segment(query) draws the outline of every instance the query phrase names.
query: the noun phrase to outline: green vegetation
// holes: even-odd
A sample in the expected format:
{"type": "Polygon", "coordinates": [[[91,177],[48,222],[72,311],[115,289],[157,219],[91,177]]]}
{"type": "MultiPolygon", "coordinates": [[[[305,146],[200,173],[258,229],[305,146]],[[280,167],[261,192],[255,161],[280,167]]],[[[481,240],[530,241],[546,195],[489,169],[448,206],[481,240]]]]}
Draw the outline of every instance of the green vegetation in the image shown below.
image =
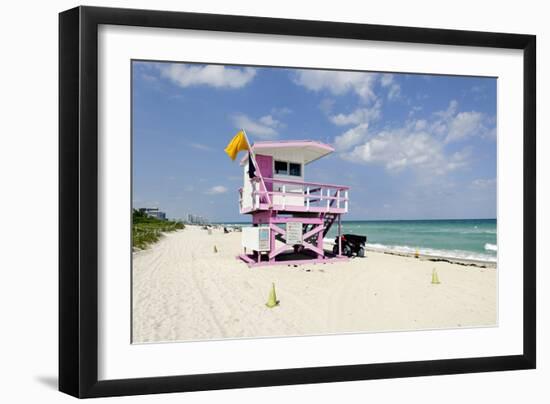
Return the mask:
{"type": "Polygon", "coordinates": [[[162,220],[148,216],[144,213],[135,209],[133,210],[132,241],[133,249],[139,250],[144,249],[149,245],[157,242],[164,232],[169,232],[185,228],[185,226],[182,222],[176,221],[162,220]]]}

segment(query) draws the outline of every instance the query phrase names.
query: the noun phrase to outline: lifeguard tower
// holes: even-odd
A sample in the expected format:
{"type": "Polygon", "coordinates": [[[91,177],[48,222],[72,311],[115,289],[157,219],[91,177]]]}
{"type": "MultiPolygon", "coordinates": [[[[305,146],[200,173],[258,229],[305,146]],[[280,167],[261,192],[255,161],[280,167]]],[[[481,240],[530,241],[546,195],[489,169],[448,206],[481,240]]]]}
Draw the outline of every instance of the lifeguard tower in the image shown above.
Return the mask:
{"type": "Polygon", "coordinates": [[[305,170],[313,162],[332,153],[334,149],[329,145],[309,140],[302,141],[277,141],[257,142],[240,162],[243,167],[243,187],[239,189],[240,203],[240,213],[252,215],[252,226],[242,228],[242,246],[245,252],[237,257],[252,266],[283,264],[324,263],[332,261],[348,259],[342,254],[341,237],[331,251],[326,251],[323,247],[323,239],[333,225],[337,224],[337,235],[341,236],[341,215],[348,212],[349,196],[349,187],[345,186],[305,181],[305,170]]]}

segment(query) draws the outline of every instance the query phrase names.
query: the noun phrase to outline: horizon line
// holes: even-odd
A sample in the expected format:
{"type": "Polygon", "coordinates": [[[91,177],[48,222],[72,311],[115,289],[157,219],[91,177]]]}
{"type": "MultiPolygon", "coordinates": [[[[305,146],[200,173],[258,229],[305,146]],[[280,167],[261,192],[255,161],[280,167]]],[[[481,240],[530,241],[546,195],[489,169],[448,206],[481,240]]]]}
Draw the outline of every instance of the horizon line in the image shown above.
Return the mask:
{"type": "MultiPolygon", "coordinates": [[[[448,221],[457,220],[455,221],[464,220],[497,220],[497,218],[489,218],[483,217],[485,218],[444,218],[432,219],[434,218],[426,219],[354,219],[342,220],[342,222],[363,221],[372,221],[370,222],[379,221],[448,221]]],[[[244,221],[226,220],[224,221],[212,221],[211,224],[226,223],[249,223],[249,221],[244,221]]]]}

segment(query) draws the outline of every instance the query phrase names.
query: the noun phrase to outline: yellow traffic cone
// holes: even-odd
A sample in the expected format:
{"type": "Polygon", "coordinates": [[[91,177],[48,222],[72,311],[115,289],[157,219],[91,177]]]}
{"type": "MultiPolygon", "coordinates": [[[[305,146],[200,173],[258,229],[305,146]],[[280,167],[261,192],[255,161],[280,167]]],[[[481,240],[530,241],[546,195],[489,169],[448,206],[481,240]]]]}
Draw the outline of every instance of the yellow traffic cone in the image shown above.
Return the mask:
{"type": "Polygon", "coordinates": [[[434,268],[432,272],[432,278],[431,283],[434,284],[440,284],[439,278],[435,268],[434,268]]]}
{"type": "Polygon", "coordinates": [[[415,258],[419,258],[419,252],[417,248],[414,255],[415,258]]]}
{"type": "Polygon", "coordinates": [[[217,247],[214,245],[213,249],[214,253],[218,253],[217,247]]]}
{"type": "Polygon", "coordinates": [[[272,283],[272,287],[270,292],[269,295],[266,305],[268,308],[272,308],[280,304],[276,297],[275,287],[274,283],[272,283]]]}

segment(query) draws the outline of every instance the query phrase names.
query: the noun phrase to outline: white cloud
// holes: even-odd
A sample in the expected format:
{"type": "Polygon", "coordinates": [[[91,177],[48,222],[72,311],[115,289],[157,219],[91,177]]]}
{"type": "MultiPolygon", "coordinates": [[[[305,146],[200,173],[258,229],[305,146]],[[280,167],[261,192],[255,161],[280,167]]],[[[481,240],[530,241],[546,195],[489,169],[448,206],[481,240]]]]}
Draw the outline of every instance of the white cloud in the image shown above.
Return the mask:
{"type": "Polygon", "coordinates": [[[279,126],[280,122],[272,117],[272,115],[266,115],[259,118],[259,122],[267,126],[271,127],[275,127],[279,126]]]}
{"type": "Polygon", "coordinates": [[[400,87],[392,74],[387,74],[355,72],[309,70],[300,70],[293,73],[293,79],[295,83],[313,91],[325,90],[336,96],[354,92],[360,99],[360,104],[352,113],[332,113],[335,102],[332,98],[324,98],[318,106],[329,118],[332,123],[339,126],[356,125],[371,122],[381,117],[382,98],[374,92],[377,86],[379,91],[385,88],[388,100],[393,100],[400,97],[400,87]]]}
{"type": "Polygon", "coordinates": [[[382,74],[381,78],[381,82],[382,86],[386,87],[391,85],[394,81],[393,78],[393,74],[389,74],[385,73],[386,74],[382,74]]]}
{"type": "Polygon", "coordinates": [[[206,194],[213,195],[222,194],[227,192],[228,190],[225,186],[219,185],[215,186],[206,191],[206,194]]]}
{"type": "Polygon", "coordinates": [[[320,103],[319,105],[319,109],[327,115],[331,113],[335,102],[333,99],[328,98],[324,98],[320,103]]]}
{"type": "Polygon", "coordinates": [[[485,189],[496,186],[496,180],[497,179],[494,178],[490,179],[476,179],[472,181],[471,186],[472,188],[477,189],[485,189]]]}
{"type": "Polygon", "coordinates": [[[436,112],[435,115],[439,117],[444,120],[448,120],[453,116],[455,115],[458,109],[458,102],[455,100],[451,100],[447,109],[443,111],[436,112]]]}
{"type": "Polygon", "coordinates": [[[315,91],[327,90],[334,95],[342,95],[352,91],[358,95],[364,102],[371,102],[377,98],[373,90],[378,74],[376,73],[351,72],[343,71],[306,70],[298,70],[294,76],[294,82],[299,85],[303,86],[310,90],[315,91]]]}
{"type": "Polygon", "coordinates": [[[364,123],[366,124],[361,124],[347,131],[341,135],[336,137],[334,143],[336,151],[344,151],[348,150],[352,147],[364,141],[366,137],[368,128],[368,124],[364,123]]]}
{"type": "Polygon", "coordinates": [[[189,145],[194,148],[198,150],[205,151],[211,151],[214,150],[210,147],[206,145],[199,143],[190,143],[189,145]]]}
{"type": "MultiPolygon", "coordinates": [[[[385,169],[391,172],[398,172],[406,168],[421,169],[430,174],[439,175],[462,168],[469,162],[470,150],[465,149],[450,155],[445,154],[444,142],[426,130],[427,123],[421,120],[417,121],[411,121],[401,128],[385,130],[371,136],[365,134],[354,136],[349,135],[339,141],[346,141],[357,144],[352,149],[341,154],[342,158],[357,163],[382,165],[385,169]]],[[[355,128],[347,132],[352,132],[355,128]]]]}
{"type": "Polygon", "coordinates": [[[452,100],[446,110],[440,111],[433,114],[438,118],[431,123],[430,130],[435,134],[444,138],[446,143],[457,142],[473,136],[490,139],[496,137],[496,129],[493,127],[494,123],[494,119],[480,112],[475,111],[463,112],[458,112],[458,101],[452,100]]]}
{"type": "Polygon", "coordinates": [[[260,117],[257,121],[244,114],[237,114],[232,117],[234,123],[237,128],[243,128],[248,133],[263,139],[271,139],[277,137],[278,133],[277,128],[280,128],[284,126],[280,121],[276,119],[271,115],[267,115],[260,117]]]}
{"type": "Polygon", "coordinates": [[[476,134],[483,135],[487,130],[483,123],[484,118],[483,114],[476,112],[460,112],[449,123],[449,128],[446,140],[448,142],[457,141],[476,134]]]}
{"type": "Polygon", "coordinates": [[[153,75],[144,72],[142,73],[141,74],[141,78],[146,81],[153,82],[157,81],[157,77],[153,75]]]}
{"type": "Polygon", "coordinates": [[[486,132],[481,136],[486,139],[495,140],[497,136],[497,131],[496,127],[492,127],[494,128],[488,128],[486,132]]]}
{"type": "Polygon", "coordinates": [[[400,86],[397,84],[393,84],[388,91],[388,98],[389,100],[393,100],[399,98],[401,94],[400,93],[400,86]]]}
{"type": "Polygon", "coordinates": [[[442,155],[441,146],[431,137],[426,133],[419,133],[407,134],[405,131],[399,130],[397,131],[381,132],[363,144],[354,148],[350,153],[344,155],[344,159],[360,163],[375,163],[383,165],[388,171],[399,171],[407,167],[415,166],[432,165],[437,161],[440,161],[442,155]]]}
{"type": "Polygon", "coordinates": [[[410,110],[408,114],[409,119],[417,113],[421,111],[422,111],[423,107],[421,106],[413,106],[410,110]]]}
{"type": "Polygon", "coordinates": [[[419,119],[421,120],[417,120],[414,124],[414,127],[416,131],[418,131],[425,130],[427,126],[427,121],[423,119],[419,119]]]}
{"type": "Polygon", "coordinates": [[[469,162],[471,155],[471,148],[467,147],[460,151],[454,153],[447,157],[446,171],[452,171],[466,167],[469,162]]]}
{"type": "Polygon", "coordinates": [[[341,114],[334,115],[329,118],[332,123],[339,126],[352,125],[356,125],[364,123],[368,123],[372,121],[377,120],[381,115],[381,103],[377,101],[372,108],[359,108],[349,114],[341,114]]]}
{"type": "Polygon", "coordinates": [[[210,65],[202,66],[172,63],[168,64],[163,63],[159,63],[155,65],[163,77],[167,78],[181,87],[188,87],[192,86],[205,85],[218,88],[230,88],[234,89],[243,87],[249,83],[254,77],[256,73],[255,69],[247,67],[246,68],[228,67],[217,65],[210,65]]]}
{"type": "Polygon", "coordinates": [[[495,124],[493,119],[480,112],[458,112],[458,103],[454,99],[445,110],[434,113],[432,119],[413,119],[409,120],[399,127],[387,129],[377,132],[372,132],[359,110],[349,115],[339,115],[332,117],[333,123],[344,124],[360,123],[351,129],[336,137],[334,142],[336,149],[344,159],[354,162],[368,164],[379,164],[389,171],[397,172],[406,168],[423,169],[427,175],[432,174],[440,175],[452,171],[464,168],[469,164],[472,151],[471,147],[464,148],[457,152],[450,153],[446,148],[449,143],[456,142],[469,137],[476,136],[483,138],[491,138],[495,136],[496,129],[490,126],[495,124]]]}
{"type": "Polygon", "coordinates": [[[399,98],[401,94],[400,93],[401,88],[399,84],[394,80],[394,78],[393,74],[382,74],[381,79],[381,83],[382,87],[387,88],[388,90],[387,96],[389,100],[393,100],[399,98]]]}
{"type": "Polygon", "coordinates": [[[286,107],[276,108],[275,107],[271,109],[271,114],[273,115],[280,116],[284,116],[292,113],[293,112],[290,108],[286,107]]]}

